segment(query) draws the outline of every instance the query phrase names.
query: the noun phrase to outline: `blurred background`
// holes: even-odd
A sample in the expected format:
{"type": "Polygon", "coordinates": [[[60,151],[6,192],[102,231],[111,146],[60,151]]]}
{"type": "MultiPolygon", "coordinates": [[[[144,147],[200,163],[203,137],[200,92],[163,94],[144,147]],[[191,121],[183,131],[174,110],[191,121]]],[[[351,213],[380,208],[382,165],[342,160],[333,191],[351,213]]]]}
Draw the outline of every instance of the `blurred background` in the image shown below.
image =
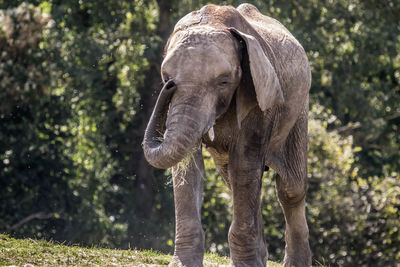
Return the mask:
{"type": "MultiPolygon", "coordinates": [[[[145,127],[161,85],[160,68],[163,47],[177,20],[190,11],[197,9],[210,1],[170,0],[34,0],[30,1],[0,0],[0,231],[16,237],[36,237],[89,246],[98,245],[113,248],[150,248],[169,253],[173,252],[174,216],[171,173],[150,167],[142,154],[141,143],[145,127]]],[[[394,266],[400,263],[400,28],[400,2],[396,0],[289,0],[250,1],[263,13],[277,19],[287,27],[306,49],[312,69],[313,79],[310,93],[308,218],[312,251],[316,262],[334,266],[394,266]]],[[[228,255],[227,234],[230,225],[232,200],[208,153],[204,151],[207,169],[202,217],[206,235],[206,250],[228,255]]],[[[275,195],[273,171],[268,171],[263,180],[263,205],[264,229],[271,260],[282,260],[284,251],[284,218],[275,195]]],[[[239,5],[243,1],[212,1],[216,4],[239,5]]]]}

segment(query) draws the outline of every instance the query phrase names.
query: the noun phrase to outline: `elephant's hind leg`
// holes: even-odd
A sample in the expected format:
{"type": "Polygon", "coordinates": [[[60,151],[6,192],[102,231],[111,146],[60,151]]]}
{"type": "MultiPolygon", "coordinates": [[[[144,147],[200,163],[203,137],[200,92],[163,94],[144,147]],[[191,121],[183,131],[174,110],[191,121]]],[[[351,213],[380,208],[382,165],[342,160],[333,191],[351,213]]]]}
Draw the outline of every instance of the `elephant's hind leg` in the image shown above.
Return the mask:
{"type": "Polygon", "coordinates": [[[175,208],[176,226],[174,255],[173,259],[169,266],[185,266],[196,267],[203,266],[204,242],[204,232],[202,228],[200,211],[201,207],[203,190],[204,164],[200,145],[195,152],[190,157],[189,163],[185,166],[179,164],[172,169],[173,177],[175,208]]]}
{"type": "Polygon", "coordinates": [[[286,222],[286,228],[285,239],[286,243],[284,265],[285,267],[298,266],[311,266],[311,253],[308,240],[309,234],[305,213],[305,200],[307,185],[307,127],[307,120],[305,119],[297,122],[289,135],[286,144],[285,157],[285,167],[284,171],[276,176],[276,186],[278,198],[284,213],[286,222]]]}

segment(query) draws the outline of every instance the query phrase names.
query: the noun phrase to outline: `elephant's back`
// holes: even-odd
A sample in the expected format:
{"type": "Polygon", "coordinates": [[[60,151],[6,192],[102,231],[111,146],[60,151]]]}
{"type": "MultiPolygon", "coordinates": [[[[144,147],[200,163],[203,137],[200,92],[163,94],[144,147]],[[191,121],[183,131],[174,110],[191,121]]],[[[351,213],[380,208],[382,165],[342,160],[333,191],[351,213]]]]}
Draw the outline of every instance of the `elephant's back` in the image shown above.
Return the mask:
{"type": "Polygon", "coordinates": [[[238,12],[242,15],[261,36],[263,39],[271,41],[282,41],[287,40],[293,43],[293,45],[297,45],[301,46],[294,36],[289,32],[286,27],[277,20],[268,16],[263,15],[254,5],[248,4],[242,4],[237,7],[238,12]]]}
{"type": "Polygon", "coordinates": [[[277,20],[268,16],[263,15],[254,5],[249,4],[245,3],[238,6],[237,9],[240,14],[245,17],[247,21],[249,21],[252,25],[253,26],[259,28],[259,29],[264,31],[269,29],[271,31],[278,33],[282,32],[282,34],[289,35],[291,36],[290,32],[286,29],[284,25],[282,24],[277,20]]]}
{"type": "Polygon", "coordinates": [[[286,27],[277,20],[268,16],[263,15],[256,7],[250,4],[241,4],[237,9],[238,11],[257,32],[269,45],[276,55],[283,59],[287,58],[306,59],[306,55],[304,50],[300,43],[297,40],[289,31],[286,27]]]}
{"type": "Polygon", "coordinates": [[[273,18],[264,15],[254,6],[250,4],[242,4],[236,8],[238,11],[265,41],[267,45],[273,52],[274,58],[273,63],[282,86],[283,85],[288,88],[288,91],[284,91],[285,97],[290,97],[286,94],[291,94],[290,89],[295,87],[303,91],[308,92],[311,81],[311,77],[309,65],[306,53],[301,45],[291,33],[280,22],[273,18]],[[299,88],[299,79],[305,84],[301,84],[302,89],[299,88]]]}

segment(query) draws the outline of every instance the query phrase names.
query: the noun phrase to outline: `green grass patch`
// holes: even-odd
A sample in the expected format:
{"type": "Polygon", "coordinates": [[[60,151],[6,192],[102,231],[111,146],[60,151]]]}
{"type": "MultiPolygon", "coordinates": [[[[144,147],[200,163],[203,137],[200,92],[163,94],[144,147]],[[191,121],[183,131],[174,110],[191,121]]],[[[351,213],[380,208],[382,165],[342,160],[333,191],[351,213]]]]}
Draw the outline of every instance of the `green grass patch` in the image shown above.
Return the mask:
{"type": "MultiPolygon", "coordinates": [[[[0,234],[0,266],[9,266],[7,265],[22,266],[29,263],[35,266],[167,266],[173,255],[166,255],[150,250],[138,250],[132,249],[126,250],[98,248],[97,247],[87,248],[74,245],[66,245],[55,242],[35,239],[15,239],[6,235],[0,234]]],[[[204,266],[229,266],[229,258],[220,256],[213,253],[206,253],[204,260],[204,266]]],[[[266,266],[275,267],[280,267],[283,265],[271,262],[266,266]]]]}

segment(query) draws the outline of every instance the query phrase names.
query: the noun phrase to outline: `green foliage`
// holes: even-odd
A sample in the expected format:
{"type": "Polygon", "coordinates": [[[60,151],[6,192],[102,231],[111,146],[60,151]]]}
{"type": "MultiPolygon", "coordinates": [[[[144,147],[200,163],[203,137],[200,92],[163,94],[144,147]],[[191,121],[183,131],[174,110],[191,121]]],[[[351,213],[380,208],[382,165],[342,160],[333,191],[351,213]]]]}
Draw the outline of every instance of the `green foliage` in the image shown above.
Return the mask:
{"type": "MultiPolygon", "coordinates": [[[[141,148],[142,135],[160,86],[159,66],[162,59],[162,48],[176,21],[185,14],[202,6],[209,1],[156,1],[32,0],[24,4],[20,1],[0,0],[0,229],[16,236],[33,236],[88,245],[95,244],[124,248],[130,247],[149,248],[171,252],[173,244],[174,224],[172,185],[167,172],[155,170],[146,163],[141,148]]],[[[400,93],[400,29],[397,21],[400,16],[399,1],[342,1],[291,0],[266,2],[256,0],[252,2],[264,13],[280,20],[301,42],[308,54],[313,74],[310,121],[308,214],[311,246],[316,261],[334,265],[359,265],[392,266],[400,261],[399,209],[400,205],[400,133],[400,93]]],[[[231,193],[218,173],[208,153],[204,151],[206,169],[205,188],[202,218],[206,233],[206,249],[228,255],[227,235],[232,215],[231,193]]],[[[263,206],[264,230],[271,260],[281,260],[284,252],[284,218],[275,194],[273,170],[263,177],[263,206]]],[[[213,3],[239,5],[241,1],[216,1],[213,3]]]]}
{"type": "Polygon", "coordinates": [[[143,181],[136,180],[139,167],[147,169],[149,165],[135,164],[135,154],[142,154],[140,145],[142,130],[135,125],[140,97],[136,89],[144,80],[143,72],[148,64],[144,56],[147,42],[151,43],[156,38],[151,36],[157,13],[153,2],[145,6],[128,2],[108,6],[116,9],[111,18],[88,17],[80,12],[108,16],[109,12],[98,13],[100,7],[85,1],[85,5],[77,7],[75,1],[64,3],[52,2],[43,2],[40,9],[26,4],[2,13],[2,32],[0,44],[2,49],[1,104],[1,177],[2,217],[0,223],[1,229],[10,231],[17,235],[30,235],[86,244],[100,244],[127,247],[133,242],[138,246],[145,247],[164,248],[172,235],[172,225],[158,227],[160,220],[173,219],[171,188],[161,183],[152,188],[148,180],[144,191],[143,181]],[[165,215],[148,224],[150,213],[164,211],[165,215]],[[159,229],[160,247],[154,246],[155,228],[159,229]],[[150,239],[145,236],[150,233],[154,234],[150,239]],[[153,192],[160,192],[153,199],[153,192]],[[46,10],[52,14],[45,14],[41,10],[46,10]],[[72,20],[70,12],[76,12],[72,20]],[[138,34],[147,31],[148,35],[138,34]]]}
{"type": "Polygon", "coordinates": [[[395,248],[399,246],[398,222],[395,218],[399,216],[398,194],[394,192],[400,189],[395,172],[382,179],[370,177],[366,179],[359,177],[358,168],[354,161],[354,154],[358,149],[352,145],[352,136],[342,137],[335,131],[326,132],[326,126],[321,125],[316,118],[329,120],[329,116],[317,106],[313,106],[313,115],[310,122],[310,154],[309,161],[310,185],[308,197],[310,230],[311,242],[317,259],[322,262],[323,258],[317,255],[326,255],[325,260],[339,265],[370,264],[378,266],[387,266],[399,260],[399,254],[395,248]],[[388,227],[393,227],[391,232],[388,227]]]}
{"type": "Polygon", "coordinates": [[[0,42],[1,58],[0,71],[1,75],[0,82],[2,89],[0,93],[0,126],[1,130],[0,139],[0,172],[1,208],[0,228],[4,230],[13,230],[17,228],[28,235],[36,234],[46,236],[55,235],[54,226],[62,222],[56,218],[62,212],[68,213],[72,212],[69,204],[78,200],[68,188],[68,180],[74,176],[73,162],[64,150],[67,143],[71,141],[71,134],[63,130],[71,115],[69,106],[62,95],[53,95],[50,81],[52,78],[51,67],[46,60],[50,53],[40,46],[42,39],[41,32],[48,20],[37,8],[23,4],[17,9],[0,12],[1,29],[0,42]],[[46,219],[43,223],[36,219],[46,219]],[[29,228],[23,221],[29,222],[29,228]],[[47,181],[42,181],[45,176],[47,181]]]}
{"type": "Polygon", "coordinates": [[[354,1],[287,1],[275,3],[264,12],[279,18],[296,36],[305,48],[311,62],[313,81],[311,89],[312,103],[318,103],[328,108],[337,118],[329,123],[329,129],[338,129],[342,135],[353,134],[355,144],[363,148],[357,155],[357,161],[360,165],[359,172],[365,177],[372,175],[385,175],[385,169],[389,168],[393,171],[399,172],[399,141],[398,126],[400,122],[399,103],[400,99],[399,72],[400,31],[397,20],[400,15],[400,3],[396,1],[354,1]]]}

